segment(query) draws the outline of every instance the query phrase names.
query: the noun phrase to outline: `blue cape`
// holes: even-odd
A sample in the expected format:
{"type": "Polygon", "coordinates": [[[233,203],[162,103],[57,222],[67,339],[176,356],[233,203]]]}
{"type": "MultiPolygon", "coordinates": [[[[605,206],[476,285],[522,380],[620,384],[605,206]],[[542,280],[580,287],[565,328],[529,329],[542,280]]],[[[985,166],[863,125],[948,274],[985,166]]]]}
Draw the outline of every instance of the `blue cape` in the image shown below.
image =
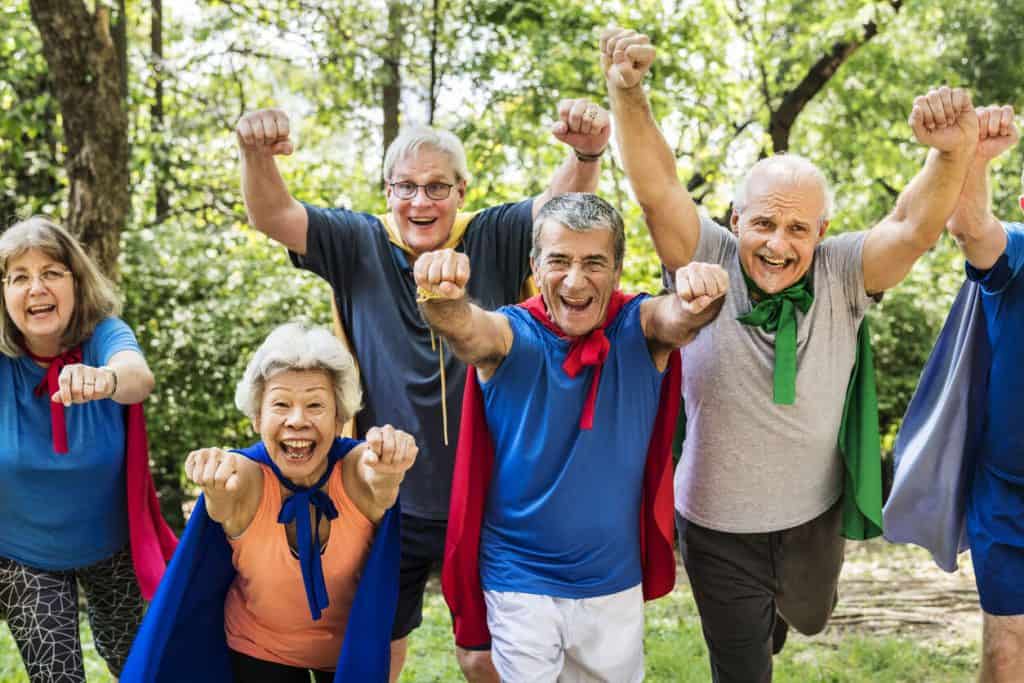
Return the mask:
{"type": "MultiPolygon", "coordinates": [[[[235,575],[230,547],[220,525],[209,518],[202,495],[197,502],[183,535],[138,632],[121,676],[121,681],[155,683],[229,683],[234,680],[224,627],[224,601],[235,575]]],[[[344,642],[337,663],[334,682],[387,683],[389,674],[391,632],[397,602],[399,563],[399,506],[397,502],[384,516],[377,528],[370,553],[363,568],[348,620],[344,642]]],[[[266,462],[262,443],[237,452],[259,462],[266,462]]],[[[361,442],[349,439],[337,439],[333,447],[346,453],[361,442]]],[[[298,604],[294,609],[309,612],[306,604],[298,604]]]]}
{"type": "Polygon", "coordinates": [[[983,422],[991,353],[982,306],[980,286],[968,280],[960,290],[926,365],[903,420],[894,449],[895,473],[892,491],[883,511],[885,537],[892,542],[913,543],[930,551],[936,564],[947,572],[956,571],[958,554],[968,548],[965,523],[966,503],[983,422]]]}

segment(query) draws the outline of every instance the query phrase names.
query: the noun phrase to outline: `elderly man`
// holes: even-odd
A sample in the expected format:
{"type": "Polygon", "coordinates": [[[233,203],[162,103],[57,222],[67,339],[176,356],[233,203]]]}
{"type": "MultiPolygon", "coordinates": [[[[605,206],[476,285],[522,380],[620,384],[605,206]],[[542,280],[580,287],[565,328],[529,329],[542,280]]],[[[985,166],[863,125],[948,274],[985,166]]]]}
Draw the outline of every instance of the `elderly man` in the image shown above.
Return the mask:
{"type": "Polygon", "coordinates": [[[858,454],[848,452],[847,390],[876,421],[874,435],[861,432],[862,444],[878,437],[872,373],[851,374],[870,351],[858,331],[872,297],[901,282],[916,261],[938,238],[956,203],[977,135],[977,118],[965,92],[943,88],[916,99],[909,121],[917,141],[932,148],[923,169],[901,193],[893,212],[868,231],[825,239],[832,202],[823,174],[808,161],[788,154],[760,160],[738,186],[730,220],[732,231],[698,215],[695,203],[677,177],[675,159],[652,117],[642,82],[655,57],[647,36],[615,28],[602,36],[602,59],[622,159],[662,261],[671,271],[695,260],[722,264],[730,274],[730,291],[722,313],[683,355],[687,432],[683,455],[675,477],[677,523],[682,555],[701,617],[715,681],[770,681],[773,654],[781,649],[788,623],[807,635],[823,630],[837,599],[837,582],[844,556],[845,504],[863,512],[861,537],[877,533],[881,515],[879,491],[872,506],[863,506],[857,488],[848,484],[844,502],[844,462],[849,467],[858,454]]]}
{"type": "Polygon", "coordinates": [[[455,618],[457,643],[476,646],[491,640],[493,659],[503,681],[599,680],[628,682],[643,679],[643,601],[668,593],[674,585],[669,476],[673,416],[677,410],[678,364],[665,375],[674,350],[689,342],[718,311],[729,280],[719,266],[694,263],[677,270],[678,295],[629,297],[619,290],[625,239],[621,217],[609,204],[592,194],[565,194],[550,201],[534,221],[532,270],[542,294],[521,305],[488,312],[470,303],[465,293],[471,270],[468,258],[449,249],[424,255],[415,267],[424,314],[432,327],[449,340],[455,353],[475,368],[468,381],[456,471],[443,588],[455,618]],[[658,491],[664,504],[660,520],[657,511],[658,491]]]}
{"type": "MultiPolygon", "coordinates": [[[[1024,437],[1022,429],[1021,393],[1024,381],[1018,344],[1024,331],[1024,224],[999,221],[992,212],[988,181],[988,163],[1017,143],[1019,137],[1011,107],[979,108],[979,137],[977,151],[958,205],[947,226],[965,254],[967,279],[980,284],[982,309],[991,349],[985,405],[985,421],[967,499],[966,524],[983,615],[983,654],[981,678],[982,683],[1010,683],[1024,680],[1024,532],[1024,437]]],[[[1019,202],[1024,210],[1024,195],[1019,202]]]]}
{"type": "MultiPolygon", "coordinates": [[[[471,297],[489,309],[517,301],[528,277],[532,219],[549,198],[566,191],[593,191],[600,172],[600,158],[610,135],[607,112],[583,100],[562,101],[552,134],[573,149],[542,196],[517,203],[495,206],[476,213],[459,213],[466,197],[469,175],[461,141],[448,132],[422,127],[405,129],[387,149],[382,173],[389,212],[381,217],[338,208],[324,209],[300,203],[291,196],[278,171],[274,156],[293,152],[289,120],[281,110],[263,110],[244,116],[237,125],[244,197],[251,224],[289,249],[294,265],[318,274],[331,284],[342,325],[362,371],[366,405],[356,419],[357,434],[376,424],[391,423],[413,434],[421,450],[402,486],[402,552],[401,587],[394,629],[392,680],[396,680],[404,662],[408,634],[421,624],[423,592],[429,574],[442,560],[455,446],[447,435],[457,433],[465,366],[442,347],[438,350],[416,307],[412,267],[422,253],[446,247],[465,253],[478,276],[470,287],[471,297]]],[[[460,665],[469,680],[492,681],[497,679],[486,652],[458,651],[460,665]]]]}

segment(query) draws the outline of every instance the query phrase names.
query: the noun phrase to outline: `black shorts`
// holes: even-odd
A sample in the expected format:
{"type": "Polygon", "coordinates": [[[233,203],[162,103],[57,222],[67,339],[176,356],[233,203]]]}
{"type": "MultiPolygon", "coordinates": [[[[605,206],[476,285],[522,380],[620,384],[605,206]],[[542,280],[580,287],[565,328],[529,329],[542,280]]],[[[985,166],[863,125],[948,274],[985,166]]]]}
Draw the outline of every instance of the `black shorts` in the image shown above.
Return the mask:
{"type": "Polygon", "coordinates": [[[447,524],[446,520],[432,520],[402,514],[401,519],[401,549],[399,591],[395,618],[392,631],[392,640],[403,639],[422,624],[422,616],[423,598],[426,584],[432,572],[439,572],[443,559],[447,524]]]}

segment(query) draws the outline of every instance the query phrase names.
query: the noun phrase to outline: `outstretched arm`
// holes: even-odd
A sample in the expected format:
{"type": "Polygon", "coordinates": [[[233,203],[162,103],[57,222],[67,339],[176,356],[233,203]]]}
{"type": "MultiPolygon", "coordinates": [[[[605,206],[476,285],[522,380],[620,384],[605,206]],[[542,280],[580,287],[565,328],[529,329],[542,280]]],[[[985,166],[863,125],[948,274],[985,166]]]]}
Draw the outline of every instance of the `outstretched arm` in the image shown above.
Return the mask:
{"type": "Polygon", "coordinates": [[[569,155],[553,176],[547,190],[534,200],[532,211],[534,218],[550,199],[561,194],[572,192],[592,193],[596,191],[601,169],[601,158],[607,146],[610,135],[610,119],[607,111],[599,106],[584,99],[569,99],[560,101],[558,107],[558,119],[552,128],[553,136],[571,148],[569,155]]]}
{"type": "Polygon", "coordinates": [[[206,448],[191,452],[185,462],[185,474],[188,479],[201,487],[209,517],[222,525],[226,534],[231,537],[238,537],[246,530],[256,513],[262,493],[262,472],[258,464],[242,455],[216,448],[206,448]]]}
{"type": "Polygon", "coordinates": [[[878,293],[897,285],[909,272],[916,260],[935,244],[956,205],[978,139],[978,119],[968,94],[965,90],[942,87],[915,99],[909,122],[917,141],[931,148],[924,166],[899,196],[894,211],[870,230],[863,247],[863,264],[865,288],[868,293],[878,293]]]}
{"type": "Polygon", "coordinates": [[[290,137],[290,123],[286,113],[279,109],[263,109],[243,116],[235,127],[240,154],[243,197],[250,223],[257,229],[297,254],[304,255],[306,251],[308,220],[305,208],[292,197],[276,166],[275,155],[289,155],[294,151],[290,137]]]}
{"type": "Polygon", "coordinates": [[[728,274],[720,265],[693,262],[676,270],[676,292],[645,300],[641,305],[641,322],[655,366],[660,370],[664,370],[671,352],[687,344],[695,338],[700,329],[712,321],[720,312],[729,284],[728,274]]]}
{"type": "Polygon", "coordinates": [[[346,490],[355,506],[375,525],[382,519],[387,510],[395,504],[405,472],[414,464],[418,450],[412,435],[388,425],[373,427],[367,431],[364,445],[343,461],[343,474],[346,490]]]}
{"type": "Polygon", "coordinates": [[[469,256],[449,249],[422,254],[415,262],[414,277],[421,296],[420,308],[428,324],[449,342],[455,355],[464,362],[475,366],[482,380],[488,380],[511,349],[513,338],[511,327],[506,318],[499,314],[485,311],[469,302],[465,288],[470,276],[469,256]]]}
{"type": "Polygon", "coordinates": [[[633,31],[616,28],[606,31],[601,38],[601,57],[612,113],[616,123],[615,132],[620,155],[629,181],[642,210],[659,258],[672,271],[690,262],[697,247],[700,229],[700,222],[696,207],[688,191],[678,179],[675,157],[654,120],[648,99],[643,87],[643,79],[654,61],[655,50],[646,36],[633,31]]]}
{"type": "Polygon", "coordinates": [[[60,389],[51,395],[51,401],[62,403],[67,406],[108,398],[118,403],[128,405],[144,401],[152,391],[155,385],[155,379],[143,356],[135,350],[123,350],[112,355],[105,366],[95,367],[82,364],[66,365],[61,371],[58,382],[60,389]]]}
{"type": "Polygon", "coordinates": [[[1011,106],[991,106],[977,109],[979,124],[978,146],[969,170],[956,208],[947,225],[950,234],[955,238],[967,260],[974,267],[983,270],[991,268],[1006,249],[1007,236],[1000,222],[992,212],[989,182],[989,162],[1015,145],[1020,138],[1014,119],[1014,112],[1011,106]]]}

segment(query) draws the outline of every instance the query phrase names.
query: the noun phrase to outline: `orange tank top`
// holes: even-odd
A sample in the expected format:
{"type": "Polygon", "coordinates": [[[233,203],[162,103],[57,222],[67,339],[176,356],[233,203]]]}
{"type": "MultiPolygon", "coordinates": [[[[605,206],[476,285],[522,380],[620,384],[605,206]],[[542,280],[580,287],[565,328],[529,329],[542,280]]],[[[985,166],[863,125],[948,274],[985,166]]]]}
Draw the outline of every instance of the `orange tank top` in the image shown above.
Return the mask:
{"type": "Polygon", "coordinates": [[[256,514],[249,526],[237,539],[229,539],[236,575],[225,601],[225,629],[228,646],[235,651],[260,659],[292,666],[333,671],[336,667],[360,573],[371,547],[374,525],[357,509],[343,489],[342,462],[338,462],[328,480],[327,492],[340,514],[331,523],[330,533],[322,561],[329,602],[318,621],[311,619],[299,562],[288,545],[285,526],[277,521],[282,501],[281,487],[272,470],[263,465],[263,494],[256,514]]]}

